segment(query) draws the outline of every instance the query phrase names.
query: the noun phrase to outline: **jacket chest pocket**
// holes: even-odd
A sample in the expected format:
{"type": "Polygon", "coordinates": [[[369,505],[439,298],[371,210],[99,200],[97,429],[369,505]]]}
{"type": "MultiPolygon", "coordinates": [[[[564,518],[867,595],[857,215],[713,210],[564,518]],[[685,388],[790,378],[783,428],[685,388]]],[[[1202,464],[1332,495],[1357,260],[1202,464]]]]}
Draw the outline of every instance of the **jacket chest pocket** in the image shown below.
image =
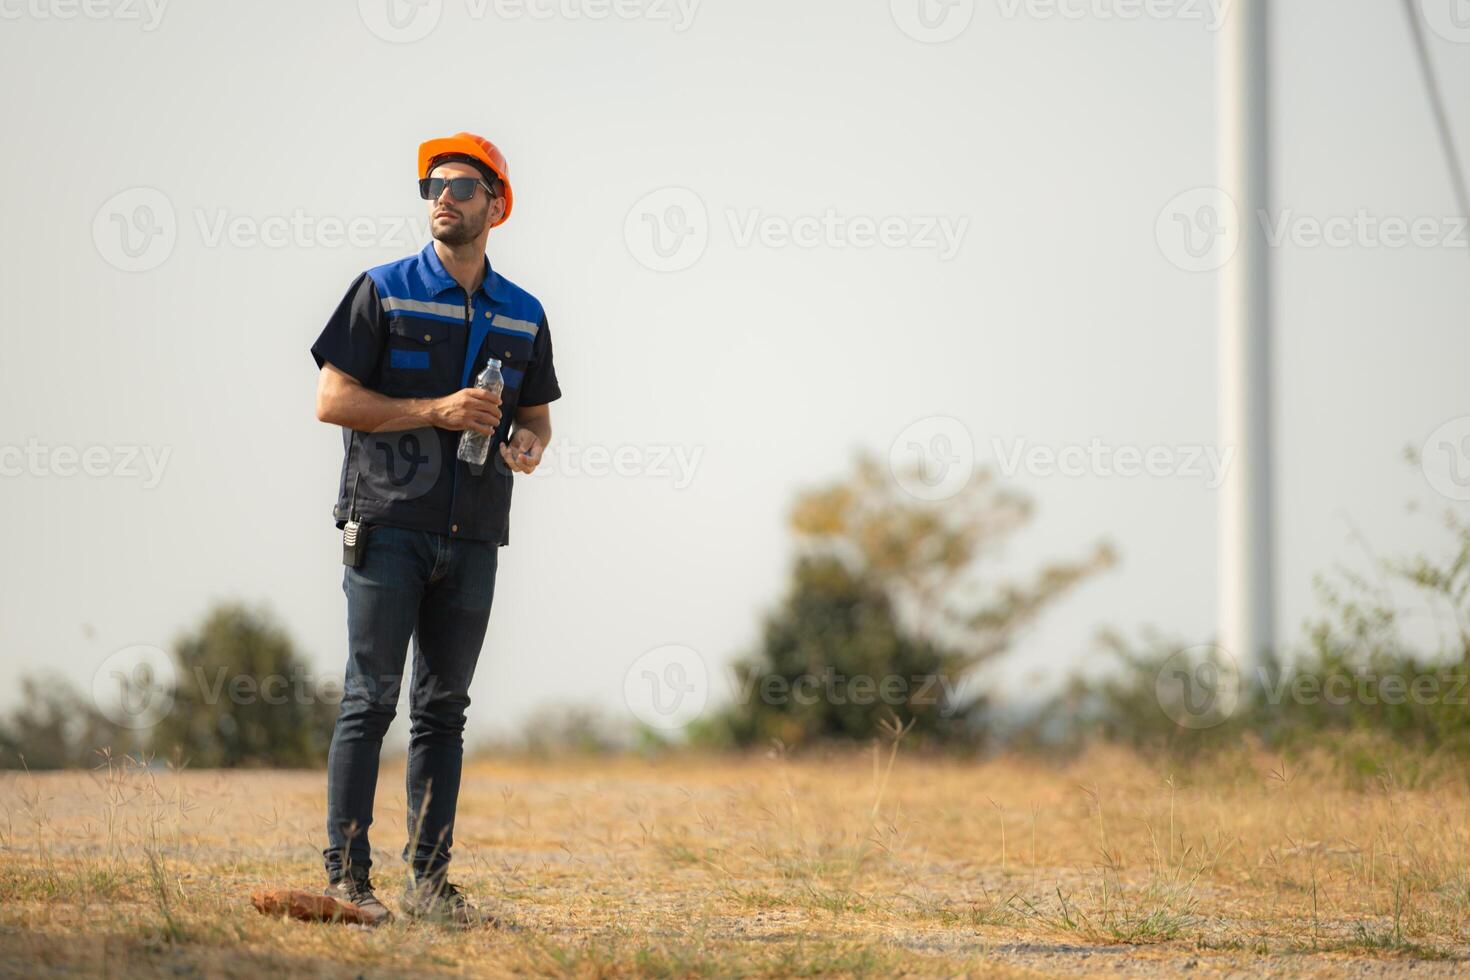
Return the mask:
{"type": "Polygon", "coordinates": [[[402,393],[425,393],[444,386],[442,381],[449,357],[450,328],[448,324],[431,321],[397,318],[389,322],[384,378],[386,386],[402,393]]]}
{"type": "Polygon", "coordinates": [[[489,356],[501,360],[501,370],[505,385],[504,400],[508,405],[518,399],[525,375],[530,365],[533,351],[533,340],[527,336],[491,333],[486,340],[481,363],[489,356]]]}

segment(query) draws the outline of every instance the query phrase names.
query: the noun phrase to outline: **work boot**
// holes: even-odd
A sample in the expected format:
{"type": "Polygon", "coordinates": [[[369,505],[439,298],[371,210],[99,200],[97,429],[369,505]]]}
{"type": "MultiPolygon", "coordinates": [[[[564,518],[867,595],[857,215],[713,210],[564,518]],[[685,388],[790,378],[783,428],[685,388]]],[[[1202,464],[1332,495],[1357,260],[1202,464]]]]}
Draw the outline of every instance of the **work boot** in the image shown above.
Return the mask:
{"type": "Polygon", "coordinates": [[[449,882],[442,873],[436,875],[422,874],[417,875],[411,871],[401,904],[404,915],[424,921],[461,928],[485,925],[496,926],[498,922],[495,917],[483,912],[470,903],[456,884],[449,882]]]}
{"type": "Polygon", "coordinates": [[[376,927],[392,920],[393,914],[376,896],[369,877],[365,874],[351,874],[330,883],[324,891],[325,895],[356,907],[362,915],[366,925],[376,927]]]}

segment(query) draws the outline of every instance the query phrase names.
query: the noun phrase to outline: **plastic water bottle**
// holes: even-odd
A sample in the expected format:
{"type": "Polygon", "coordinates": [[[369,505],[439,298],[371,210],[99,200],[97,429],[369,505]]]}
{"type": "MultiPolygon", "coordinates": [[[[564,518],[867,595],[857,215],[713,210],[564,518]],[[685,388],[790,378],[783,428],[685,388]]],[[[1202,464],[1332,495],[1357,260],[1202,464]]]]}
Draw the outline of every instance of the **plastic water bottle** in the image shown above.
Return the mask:
{"type": "MultiPolygon", "coordinates": [[[[463,431],[459,444],[457,455],[459,459],[475,466],[482,466],[486,463],[492,436],[470,429],[463,431]]],[[[488,391],[498,396],[502,394],[504,384],[500,360],[491,358],[475,380],[475,387],[488,391]]]]}

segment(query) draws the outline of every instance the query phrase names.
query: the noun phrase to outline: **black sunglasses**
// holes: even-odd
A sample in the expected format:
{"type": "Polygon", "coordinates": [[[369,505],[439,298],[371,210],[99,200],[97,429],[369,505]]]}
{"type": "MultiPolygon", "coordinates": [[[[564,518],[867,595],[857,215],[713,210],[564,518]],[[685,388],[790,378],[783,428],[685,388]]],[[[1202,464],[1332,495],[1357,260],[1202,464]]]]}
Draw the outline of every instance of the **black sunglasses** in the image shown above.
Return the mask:
{"type": "Polygon", "coordinates": [[[493,195],[493,188],[480,177],[461,176],[452,178],[428,177],[419,179],[419,189],[421,197],[426,200],[437,200],[442,194],[447,183],[453,200],[468,201],[474,197],[477,186],[484,186],[489,193],[493,195]]]}

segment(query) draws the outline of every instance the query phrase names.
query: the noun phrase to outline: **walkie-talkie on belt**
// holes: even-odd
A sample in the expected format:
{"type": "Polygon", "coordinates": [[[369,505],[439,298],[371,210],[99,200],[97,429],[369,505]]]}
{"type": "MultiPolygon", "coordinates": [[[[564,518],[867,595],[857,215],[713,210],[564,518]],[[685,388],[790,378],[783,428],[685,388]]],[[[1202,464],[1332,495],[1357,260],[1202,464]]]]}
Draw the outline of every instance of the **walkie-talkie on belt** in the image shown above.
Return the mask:
{"type": "Polygon", "coordinates": [[[366,548],[367,529],[358,519],[356,504],[357,491],[361,473],[354,479],[353,494],[351,500],[349,518],[345,523],[343,529],[343,565],[352,568],[358,568],[362,564],[366,548]]]}

